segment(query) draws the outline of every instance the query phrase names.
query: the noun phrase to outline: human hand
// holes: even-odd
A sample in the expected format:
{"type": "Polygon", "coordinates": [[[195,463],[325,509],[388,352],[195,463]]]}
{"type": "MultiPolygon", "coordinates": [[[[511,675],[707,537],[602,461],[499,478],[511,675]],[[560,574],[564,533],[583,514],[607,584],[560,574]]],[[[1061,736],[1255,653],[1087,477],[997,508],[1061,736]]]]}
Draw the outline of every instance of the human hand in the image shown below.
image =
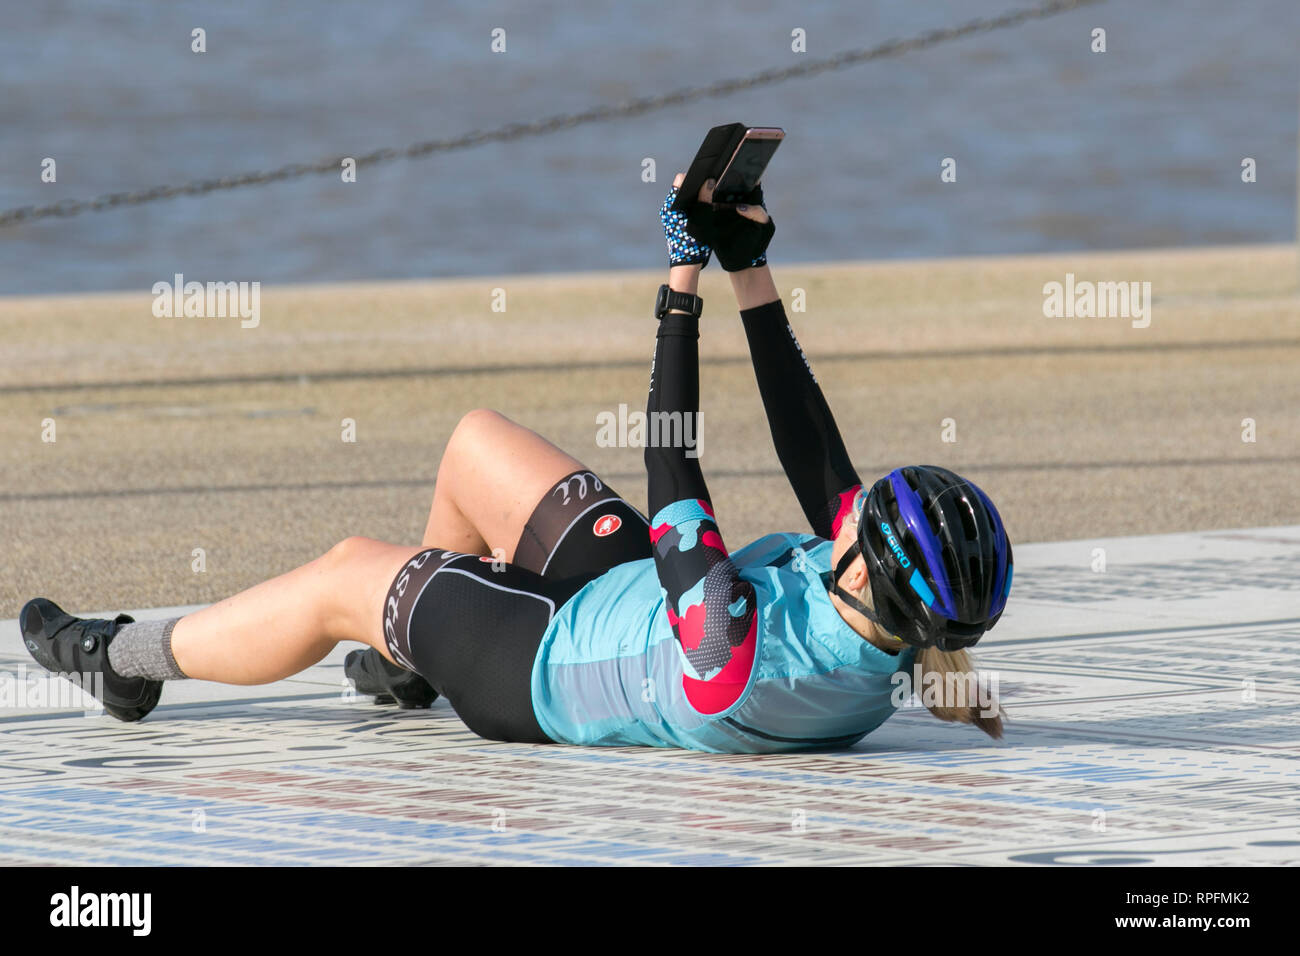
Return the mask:
{"type": "Polygon", "coordinates": [[[670,267],[686,265],[698,265],[702,268],[707,264],[712,251],[708,245],[699,241],[689,230],[686,216],[672,208],[678,196],[678,188],[684,179],[684,173],[678,173],[660,211],[660,217],[668,247],[670,267]]]}
{"type": "MultiPolygon", "coordinates": [[[[743,197],[744,202],[736,204],[713,203],[712,198],[716,182],[710,178],[702,187],[696,201],[687,207],[686,221],[691,235],[709,244],[725,271],[734,272],[766,264],[766,249],[775,231],[775,227],[765,207],[761,186],[757,186],[743,197]]],[[[684,178],[679,174],[675,184],[684,178]]]]}

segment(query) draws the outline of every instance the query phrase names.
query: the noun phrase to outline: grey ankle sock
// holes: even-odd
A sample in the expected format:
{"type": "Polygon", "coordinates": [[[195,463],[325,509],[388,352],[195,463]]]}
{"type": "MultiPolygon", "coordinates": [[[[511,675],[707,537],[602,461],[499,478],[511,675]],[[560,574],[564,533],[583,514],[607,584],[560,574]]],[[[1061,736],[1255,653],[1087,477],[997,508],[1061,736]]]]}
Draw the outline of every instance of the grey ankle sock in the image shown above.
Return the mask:
{"type": "Polygon", "coordinates": [[[158,680],[174,680],[187,678],[177,665],[171,649],[171,637],[174,626],[180,618],[165,620],[155,620],[124,624],[113,638],[108,649],[109,664],[118,675],[125,677],[139,677],[158,680]]]}

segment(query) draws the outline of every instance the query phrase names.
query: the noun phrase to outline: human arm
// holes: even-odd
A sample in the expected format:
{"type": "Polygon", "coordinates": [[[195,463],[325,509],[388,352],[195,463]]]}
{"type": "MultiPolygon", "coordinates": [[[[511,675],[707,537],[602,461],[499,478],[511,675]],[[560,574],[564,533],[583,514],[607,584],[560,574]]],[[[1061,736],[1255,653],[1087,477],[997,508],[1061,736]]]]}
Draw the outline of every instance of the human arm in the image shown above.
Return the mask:
{"type": "Polygon", "coordinates": [[[754,370],[777,454],[798,501],[817,537],[834,539],[862,481],[853,466],[833,416],[786,315],[768,265],[764,265],[730,273],[750,349],[754,370]]]}
{"type": "MultiPolygon", "coordinates": [[[[652,553],[665,601],[665,612],[686,664],[682,686],[687,698],[699,713],[716,715],[738,701],[748,684],[756,646],[756,601],[753,586],[741,578],[721,537],[696,450],[683,439],[699,434],[698,318],[682,312],[669,312],[659,322],[647,404],[647,423],[650,436],[645,449],[652,553]]],[[[670,265],[669,288],[694,294],[701,263],[670,265]]]]}

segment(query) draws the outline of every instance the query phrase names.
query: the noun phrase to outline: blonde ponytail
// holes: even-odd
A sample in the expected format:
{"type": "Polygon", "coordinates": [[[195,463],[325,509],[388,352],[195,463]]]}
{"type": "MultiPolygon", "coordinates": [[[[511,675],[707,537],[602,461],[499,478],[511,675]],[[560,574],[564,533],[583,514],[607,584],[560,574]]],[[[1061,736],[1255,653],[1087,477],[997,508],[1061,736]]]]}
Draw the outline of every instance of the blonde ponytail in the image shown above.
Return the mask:
{"type": "Polygon", "coordinates": [[[967,650],[947,652],[931,646],[919,650],[916,661],[921,670],[921,686],[913,689],[934,716],[943,721],[973,724],[994,739],[1003,737],[1003,714],[996,697],[989,693],[967,650]],[[933,701],[937,693],[939,700],[933,701]]]}

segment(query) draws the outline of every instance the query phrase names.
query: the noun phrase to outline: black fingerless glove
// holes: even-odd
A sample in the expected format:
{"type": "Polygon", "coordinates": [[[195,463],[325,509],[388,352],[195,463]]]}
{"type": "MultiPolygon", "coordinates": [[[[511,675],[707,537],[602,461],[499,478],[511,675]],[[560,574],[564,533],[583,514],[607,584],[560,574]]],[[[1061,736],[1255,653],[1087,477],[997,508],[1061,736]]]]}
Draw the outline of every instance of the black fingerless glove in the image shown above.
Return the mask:
{"type": "MultiPolygon", "coordinates": [[[[710,247],[725,271],[734,272],[766,264],[765,251],[775,231],[774,223],[770,217],[766,223],[758,223],[742,215],[730,206],[716,206],[707,203],[695,202],[688,205],[686,217],[690,234],[710,247]]],[[[747,205],[764,206],[761,186],[757,186],[742,198],[747,205]]]]}

